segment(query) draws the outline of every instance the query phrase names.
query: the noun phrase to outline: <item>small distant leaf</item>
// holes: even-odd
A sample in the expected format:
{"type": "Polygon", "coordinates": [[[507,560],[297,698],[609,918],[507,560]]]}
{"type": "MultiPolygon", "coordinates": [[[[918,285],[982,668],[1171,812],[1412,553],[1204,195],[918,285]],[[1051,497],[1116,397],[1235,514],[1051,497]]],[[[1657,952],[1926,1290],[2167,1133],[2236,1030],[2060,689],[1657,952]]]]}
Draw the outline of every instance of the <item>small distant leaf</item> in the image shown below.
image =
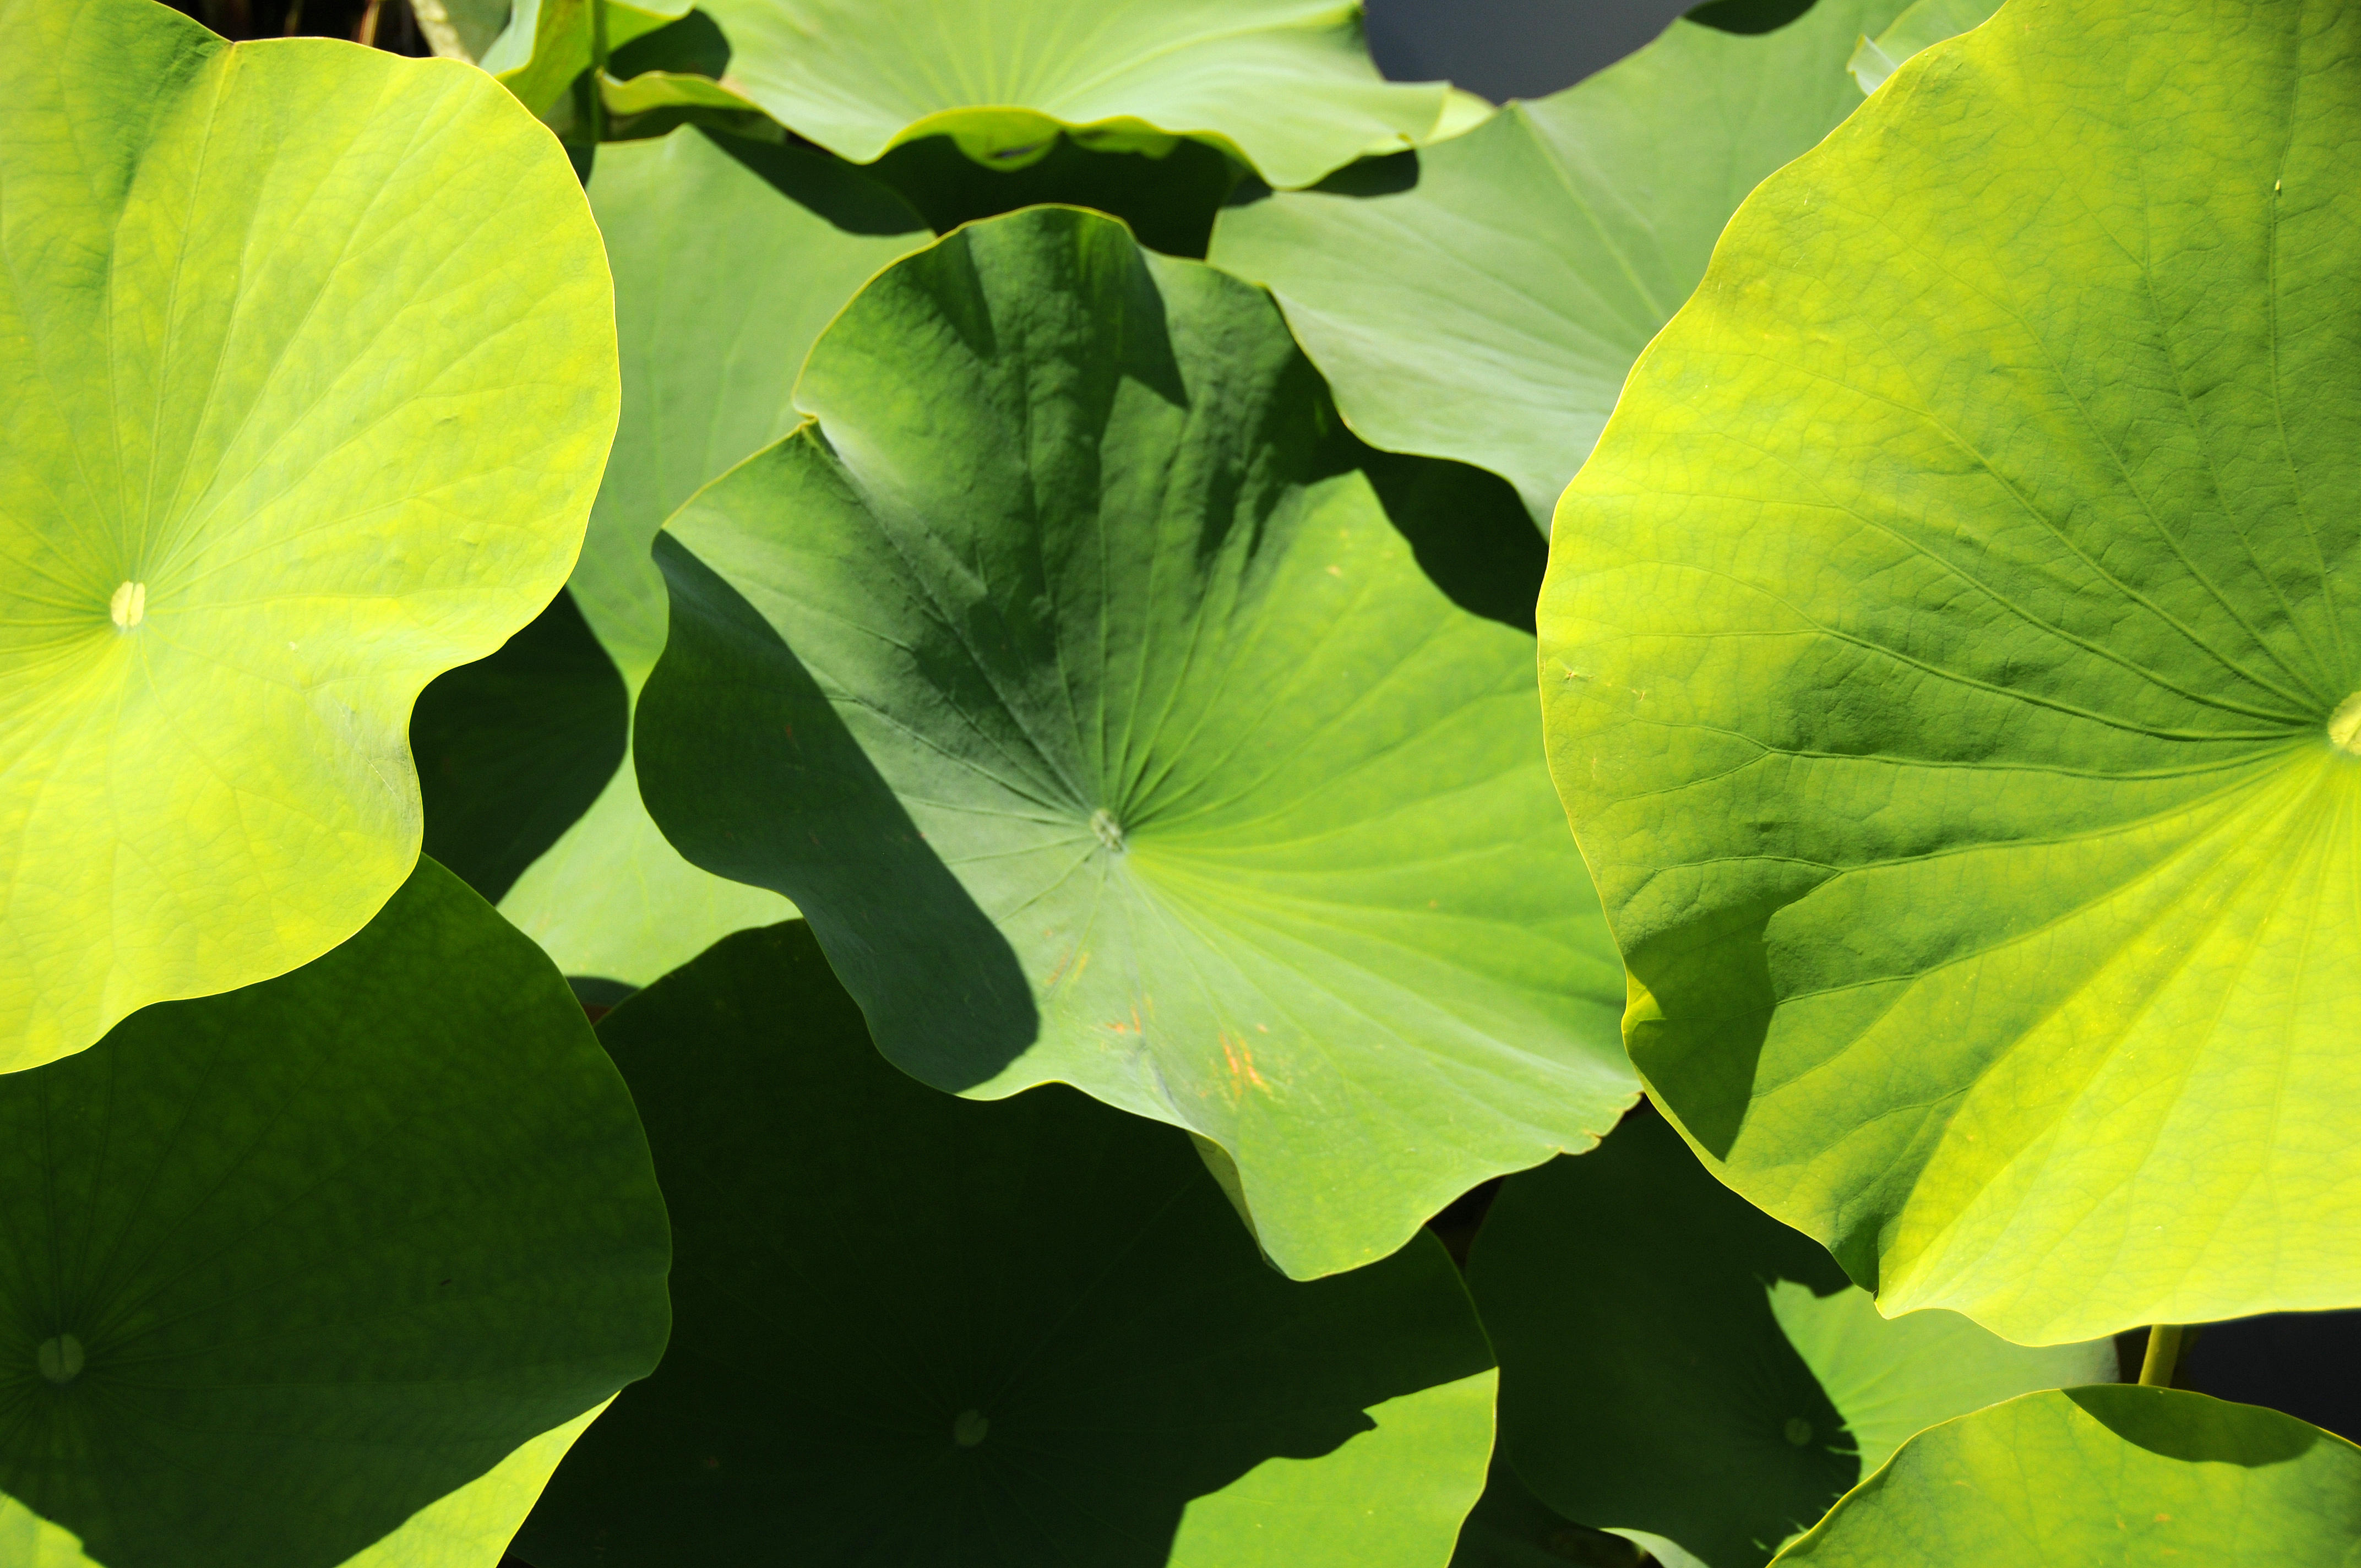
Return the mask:
{"type": "Polygon", "coordinates": [[[1442,1568],[1485,1474],[1494,1378],[1483,1336],[1446,1254],[1429,1235],[1367,1270],[1303,1285],[1266,1266],[1184,1135],[1053,1087],[985,1105],[932,1092],[885,1063],[807,927],[799,922],[736,936],[621,1005],[600,1028],[645,1118],[675,1230],[675,1327],[664,1365],[592,1428],[552,1483],[516,1548],[538,1568],[657,1568],[773,1561],[788,1541],[797,1561],[1033,1568],[1442,1568]]]}
{"type": "MultiPolygon", "coordinates": [[[[809,343],[872,272],[931,238],[923,221],[886,188],[820,154],[730,139],[738,156],[695,128],[600,148],[589,196],[608,240],[622,356],[622,418],[570,589],[634,699],[665,641],[666,599],[648,546],[664,518],[697,488],[798,422],[789,394],[809,343]]],[[[566,972],[644,985],[730,932],[773,923],[794,913],[777,894],[710,875],[683,861],[647,817],[628,754],[591,809],[508,891],[501,911],[544,946],[566,972]]]]}
{"type": "Polygon", "coordinates": [[[1903,0],[1821,0],[1802,18],[1763,36],[1739,36],[1680,20],[1653,45],[1561,93],[1511,104],[1456,140],[1343,172],[1322,186],[1224,210],[1209,253],[1213,263],[1269,286],[1354,429],[1378,446],[1471,462],[1510,478],[1542,524],[1598,435],[1635,356],[1697,285],[1729,214],[1761,179],[1810,147],[1861,103],[1841,68],[1859,35],[1890,18],[1903,0]]]}
{"type": "Polygon", "coordinates": [[[1909,58],[1938,42],[1969,31],[1987,20],[1999,7],[1997,0],[1917,0],[1874,39],[1863,36],[1846,65],[1864,94],[1874,92],[1909,58]]]}
{"type": "Polygon", "coordinates": [[[427,861],[361,934],[296,972],[223,995],[145,1008],[82,1055],[0,1080],[0,1490],[55,1530],[0,1504],[0,1562],[11,1531],[62,1554],[61,1530],[106,1568],[480,1568],[494,1561],[539,1485],[596,1406],[653,1366],[666,1339],[666,1218],[630,1096],[547,959],[446,872],[427,861]]]}
{"type": "Polygon", "coordinates": [[[1887,1467],[1843,1499],[1821,1524],[1776,1560],[1822,1568],[1889,1568],[1897,1563],[1941,1563],[1968,1568],[2167,1568],[2175,1564],[2271,1564],[2273,1568],[2351,1568],[2361,1539],[2361,1448],[2277,1411],[2162,1388],[2098,1387],[2031,1394],[1949,1422],[1914,1437],[1887,1467]]]}
{"type": "Polygon", "coordinates": [[[410,873],[421,838],[418,786],[405,740],[413,699],[434,674],[489,654],[550,601],[575,556],[617,406],[609,286],[591,214],[550,136],[471,67],[299,38],[233,46],[147,0],[0,0],[0,1072],[77,1052],[147,1003],[229,990],[302,965],[359,929],[410,873]]]}
{"type": "Polygon", "coordinates": [[[992,1098],[1052,1080],[1204,1135],[1233,1157],[1264,1247],[1298,1277],[1350,1267],[1392,1252],[1444,1203],[1484,1178],[1589,1142],[1628,1103],[1630,1078],[1614,1041],[1621,975],[1537,753],[1529,609],[1541,549],[1507,486],[1474,469],[1372,454],[1345,433],[1265,294],[1202,265],[1146,255],[1112,219],[1045,207],[970,226],[882,273],[816,344],[796,393],[815,421],[698,494],[657,543],[673,597],[672,634],[640,712],[640,781],[664,831],[697,864],[780,890],[807,913],[892,1060],[934,1085],[992,1098]]]}
{"type": "Polygon", "coordinates": [[[1384,82],[1367,59],[1353,0],[708,0],[733,48],[731,75],[785,126],[854,162],[868,163],[903,141],[949,135],[976,161],[1013,170],[1047,154],[1063,129],[1104,150],[1159,150],[1179,137],[1205,141],[1235,154],[1275,186],[1304,185],[1364,154],[1409,147],[1433,135],[1444,115],[1444,84],[1384,82]]]}
{"type": "Polygon", "coordinates": [[[2351,1048],[2361,1011],[2361,10],[2344,5],[2147,0],[2103,7],[2026,5],[1920,57],[1815,151],[1762,186],[1730,225],[1705,285],[1640,363],[1604,440],[1563,501],[1541,612],[1552,766],[1633,973],[1627,1037],[1658,1102],[1739,1191],[1830,1245],[1891,1314],[1947,1306],[2026,1344],[2361,1301],[2361,1057],[2351,1048]]]}
{"type": "Polygon", "coordinates": [[[1755,1209],[1713,1179],[1661,1117],[1636,1113],[1595,1151],[1509,1179],[1470,1254],[1469,1281],[1501,1360],[1501,1453],[1542,1503],[1567,1519],[1672,1541],[1710,1568],[1757,1568],[1913,1431],[2024,1391],[2114,1376],[2113,1342],[2040,1351],[2008,1344],[1951,1312],[1886,1321],[1819,1246],[1755,1209]]]}

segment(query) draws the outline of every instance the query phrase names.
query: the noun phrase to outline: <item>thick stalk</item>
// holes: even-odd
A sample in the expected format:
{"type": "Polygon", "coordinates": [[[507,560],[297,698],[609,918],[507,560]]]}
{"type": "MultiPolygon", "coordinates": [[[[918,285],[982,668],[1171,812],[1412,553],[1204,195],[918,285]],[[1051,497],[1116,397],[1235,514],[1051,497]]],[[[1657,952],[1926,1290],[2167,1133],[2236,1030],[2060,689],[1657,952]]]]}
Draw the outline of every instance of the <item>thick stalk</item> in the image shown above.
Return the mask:
{"type": "Polygon", "coordinates": [[[2150,1329],[2138,1382],[2142,1387],[2171,1387],[2182,1347],[2185,1324],[2156,1324],[2150,1329]]]}
{"type": "Polygon", "coordinates": [[[605,0],[588,0],[591,35],[590,88],[588,104],[590,139],[594,145],[604,140],[607,129],[603,93],[603,85],[609,60],[605,0]]]}

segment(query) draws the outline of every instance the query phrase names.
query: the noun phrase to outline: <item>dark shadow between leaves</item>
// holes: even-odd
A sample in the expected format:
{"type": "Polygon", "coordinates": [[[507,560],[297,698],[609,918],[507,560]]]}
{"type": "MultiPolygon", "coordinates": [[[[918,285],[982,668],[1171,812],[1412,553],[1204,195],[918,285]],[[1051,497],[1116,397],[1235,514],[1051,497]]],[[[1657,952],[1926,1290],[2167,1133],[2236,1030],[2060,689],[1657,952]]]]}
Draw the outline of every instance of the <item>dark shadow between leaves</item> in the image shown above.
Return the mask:
{"type": "Polygon", "coordinates": [[[410,735],[423,796],[425,852],[493,903],[593,805],[623,760],[630,704],[622,678],[566,589],[541,614],[489,657],[447,672],[427,686],[413,709],[410,735]]]}
{"type": "Polygon", "coordinates": [[[1735,35],[1757,36],[1774,32],[1809,13],[1817,0],[1711,0],[1686,12],[1684,19],[1735,35]]]}
{"type": "Polygon", "coordinates": [[[639,712],[637,765],[644,802],[665,836],[690,861],[716,874],[782,893],[806,912],[838,975],[861,1004],[878,1039],[896,1042],[895,1064],[934,1086],[955,1092],[991,1080],[1032,1045],[1039,1027],[1031,989],[1009,943],[928,845],[800,659],[735,589],[668,533],[658,535],[653,554],[671,591],[671,628],[665,651],[648,683],[639,712]]]}
{"type": "Polygon", "coordinates": [[[888,236],[926,232],[928,225],[919,211],[871,172],[808,146],[760,141],[706,126],[701,130],[712,142],[785,196],[849,234],[888,236]]]}
{"type": "Polygon", "coordinates": [[[1061,134],[1049,153],[1025,168],[1010,170],[988,168],[965,156],[950,137],[928,137],[893,148],[869,168],[877,179],[899,192],[939,234],[963,224],[1034,205],[1056,203],[1091,208],[1122,219],[1143,246],[1169,255],[1202,259],[1206,253],[1214,219],[1243,171],[1223,153],[1203,143],[1183,140],[1163,156],[1090,151],[1061,134]]]}
{"type": "Polygon", "coordinates": [[[1180,1132],[1115,1113],[1059,1085],[982,1104],[929,1092],[884,1063],[807,927],[796,922],[732,937],[620,1007],[599,1029],[639,1103],[675,1225],[674,1339],[655,1376],[627,1390],[563,1464],[518,1541],[536,1568],[647,1568],[774,1561],[786,1541],[796,1562],[846,1568],[961,1562],[973,1568],[1162,1568],[1187,1506],[1271,1458],[1315,1459],[1371,1427],[1369,1405],[1480,1372],[1488,1357],[1439,1247],[1305,1286],[1268,1269],[1180,1132]]]}
{"type": "Polygon", "coordinates": [[[1534,636],[1537,601],[1547,564],[1547,544],[1512,486],[1487,470],[1451,461],[1368,449],[1363,465],[1392,524],[1409,543],[1419,565],[1437,588],[1465,610],[1534,636]]]}
{"type": "Polygon", "coordinates": [[[2148,1452],[2183,1463],[2220,1463],[2255,1468],[2292,1461],[2313,1447],[2322,1434],[2309,1425],[2278,1412],[2175,1390],[2124,1385],[2100,1385],[2064,1390],[2066,1398],[2124,1441],[2148,1452]]]}

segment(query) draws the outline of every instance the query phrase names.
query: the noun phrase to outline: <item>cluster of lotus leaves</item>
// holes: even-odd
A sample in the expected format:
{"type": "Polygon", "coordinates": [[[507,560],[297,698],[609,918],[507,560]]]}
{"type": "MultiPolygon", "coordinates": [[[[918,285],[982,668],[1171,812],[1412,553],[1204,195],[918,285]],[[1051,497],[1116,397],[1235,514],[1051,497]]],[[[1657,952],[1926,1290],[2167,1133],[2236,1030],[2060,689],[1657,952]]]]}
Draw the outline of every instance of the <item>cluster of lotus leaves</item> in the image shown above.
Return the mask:
{"type": "Polygon", "coordinates": [[[0,448],[0,1069],[22,1069],[86,1047],[133,1010],[159,1000],[218,992],[300,966],[358,930],[408,874],[420,847],[419,794],[404,736],[413,699],[434,675],[491,652],[548,601],[572,566],[617,409],[610,293],[591,215],[560,151],[507,93],[466,65],[410,62],[320,39],[232,46],[163,7],[11,1],[1,13],[0,131],[10,159],[0,224],[12,237],[0,290],[0,384],[11,389],[0,448]]]}
{"type": "Polygon", "coordinates": [[[1889,1312],[1949,1306],[2023,1343],[2361,1300],[2361,1189],[2348,1132],[2361,1106],[2352,1023],[2361,1003],[2361,335],[2360,16],[2335,5],[2149,0],[2095,9],[2023,6],[1907,62],[1824,143],[1758,188],[1730,224],[1701,289],[1643,356],[1597,451],[1559,505],[1539,624],[1551,763],[1632,975],[1628,1045],[1654,1097],[1726,1181],[1829,1246],[1889,1312]]]}

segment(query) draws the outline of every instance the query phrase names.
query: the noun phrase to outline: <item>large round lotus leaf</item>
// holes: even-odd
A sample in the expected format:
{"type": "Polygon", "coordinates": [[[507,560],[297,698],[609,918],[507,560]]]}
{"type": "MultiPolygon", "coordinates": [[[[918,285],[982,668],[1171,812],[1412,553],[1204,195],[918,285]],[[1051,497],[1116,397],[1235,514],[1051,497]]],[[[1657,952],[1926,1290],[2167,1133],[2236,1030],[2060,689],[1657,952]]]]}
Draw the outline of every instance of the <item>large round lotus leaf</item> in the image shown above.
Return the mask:
{"type": "Polygon", "coordinates": [[[1511,104],[1475,131],[1442,145],[1343,172],[1316,190],[1282,193],[1223,212],[1209,255],[1215,264],[1269,285],[1353,427],[1378,446],[1477,463],[1510,479],[1542,521],[1594,444],[1636,356],[1696,287],[1728,217],[1757,181],[1817,142],[1862,102],[1844,66],[1861,34],[1877,31],[1904,0],[1820,0],[1802,18],[1766,35],[1738,35],[1684,19],[1650,46],[1572,88],[1543,99],[1511,104]]]}
{"type": "MultiPolygon", "coordinates": [[[[648,548],[664,519],[697,488],[800,422],[790,400],[794,378],[813,339],[869,275],[930,237],[924,222],[887,189],[819,154],[730,138],[735,157],[701,132],[685,127],[663,138],[602,146],[589,189],[614,271],[622,369],[622,418],[570,589],[635,697],[665,642],[666,597],[648,548]]],[[[506,894],[501,912],[544,946],[566,972],[644,985],[730,932],[787,918],[795,910],[775,894],[715,876],[686,862],[647,817],[628,754],[591,808],[506,894]]]]}
{"type": "Polygon", "coordinates": [[[550,600],[572,564],[617,408],[609,282],[588,209],[551,137],[472,68],[300,39],[233,46],[146,0],[0,1],[0,1070],[19,1070],[82,1048],[148,1002],[225,991],[300,966],[361,927],[411,871],[421,836],[418,787],[404,739],[413,698],[435,674],[489,653],[550,600]]]}
{"type": "Polygon", "coordinates": [[[1262,1243],[1300,1277],[1381,1257],[1477,1179],[1589,1144],[1632,1096],[1614,1033],[1621,972],[1540,760],[1526,613],[1542,550],[1508,487],[1473,469],[1371,455],[1345,431],[1265,294],[1202,265],[1146,256],[1112,219],[1047,207],[971,226],[882,274],[814,346],[797,397],[818,421],[705,489],[673,520],[656,548],[673,591],[672,638],[642,704],[640,779],[657,820],[690,860],[796,899],[896,1063],[937,1086],[995,1097],[1052,1079],[1204,1135],[1234,1157],[1262,1243]]]}
{"type": "Polygon", "coordinates": [[[1887,1467],[1846,1497],[1817,1528],[1777,1560],[1825,1568],[1883,1568],[1916,1563],[1971,1568],[2183,1568],[2189,1564],[2269,1564],[2273,1568],[2351,1568],[2361,1557],[2361,1452],[2350,1442],[2274,1410],[2150,1387],[2095,1387],[2032,1394],[1950,1421],[1914,1437],[1887,1467]]]}
{"type": "Polygon", "coordinates": [[[111,1568],[325,1568],[404,1529],[404,1554],[358,1563],[481,1568],[569,1437],[568,1424],[654,1365],[666,1337],[667,1222],[629,1094],[549,962],[450,873],[427,860],[361,934],[294,973],[219,996],[144,1008],[84,1054],[0,1080],[0,1488],[111,1568]]]}
{"type": "Polygon", "coordinates": [[[1161,150],[1177,137],[1208,142],[1240,158],[1275,186],[1305,185],[1359,156],[1408,147],[1435,133],[1447,104],[1445,85],[1386,83],[1367,57],[1356,0],[706,0],[732,44],[732,81],[787,128],[854,162],[869,162],[901,142],[950,134],[973,159],[1014,169],[1048,153],[1063,128],[1103,148],[1161,150]]]}
{"type": "Polygon", "coordinates": [[[1449,1258],[1430,1235],[1370,1268],[1304,1285],[1269,1269],[1184,1136],[1056,1087],[983,1105],[928,1091],[886,1064],[803,922],[736,935],[621,1006],[599,1026],[644,1115],[675,1228],[675,1332],[662,1368],[623,1396],[562,1467],[518,1543],[537,1568],[653,1568],[773,1561],[785,1541],[801,1563],[1030,1568],[1441,1568],[1481,1484],[1490,1446],[1491,1358],[1449,1258]]]}
{"type": "Polygon", "coordinates": [[[1887,1321],[1819,1245],[1753,1208],[1715,1179],[1661,1117],[1636,1113],[1594,1152],[1510,1178],[1493,1205],[1470,1255],[1469,1281],[1501,1360],[1502,1454],[1543,1502],[1567,1519],[1666,1538],[1711,1568],[1756,1568],[1916,1431],[2029,1390],[2114,1376],[2113,1342],[2036,1351],[2007,1343],[1954,1313],[1935,1311],[1887,1321]]]}
{"type": "Polygon", "coordinates": [[[1644,357],[1602,444],[1562,504],[1542,621],[1552,764],[1633,973],[1630,1048],[1665,1107],[1741,1192],[1828,1244],[1890,1312],[1948,1305],[2024,1343],[2089,1338],[2133,1325],[2360,1303],[2361,936],[2361,9],[2150,0],[2103,8],[2023,5],[1908,62],[1823,147],[1763,186],[1733,222],[1705,286],[1644,357]]]}

